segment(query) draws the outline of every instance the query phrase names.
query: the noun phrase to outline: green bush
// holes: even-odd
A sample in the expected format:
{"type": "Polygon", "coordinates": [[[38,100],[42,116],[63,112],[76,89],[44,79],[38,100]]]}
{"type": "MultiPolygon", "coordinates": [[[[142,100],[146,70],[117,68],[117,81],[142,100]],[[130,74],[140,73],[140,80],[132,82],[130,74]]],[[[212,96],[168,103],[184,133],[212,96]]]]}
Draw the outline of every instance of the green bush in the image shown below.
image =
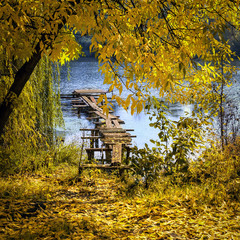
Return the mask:
{"type": "Polygon", "coordinates": [[[153,181],[159,176],[163,166],[163,159],[161,155],[156,151],[149,148],[147,144],[145,144],[145,148],[141,149],[136,148],[135,146],[132,150],[131,164],[134,169],[134,171],[135,175],[140,176],[142,181],[143,181],[146,188],[150,187],[149,186],[149,183],[153,181]]]}

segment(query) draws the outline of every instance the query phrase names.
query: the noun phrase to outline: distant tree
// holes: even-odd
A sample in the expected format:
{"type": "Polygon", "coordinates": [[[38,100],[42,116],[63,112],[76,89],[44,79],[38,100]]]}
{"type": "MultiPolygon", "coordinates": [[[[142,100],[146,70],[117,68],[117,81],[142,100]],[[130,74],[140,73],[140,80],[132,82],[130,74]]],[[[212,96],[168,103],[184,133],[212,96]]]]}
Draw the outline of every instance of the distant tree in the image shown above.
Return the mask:
{"type": "MultiPolygon", "coordinates": [[[[105,76],[104,83],[110,84],[110,90],[117,88],[120,95],[124,86],[131,91],[126,100],[117,95],[112,96],[125,108],[131,105],[131,112],[141,112],[146,100],[151,93],[152,89],[157,89],[160,97],[165,97],[171,101],[186,102],[190,100],[200,102],[204,105],[212,101],[210,97],[211,82],[221,74],[216,68],[212,61],[218,61],[216,53],[221,52],[221,61],[229,63],[232,59],[232,52],[224,36],[224,31],[230,27],[239,28],[239,1],[231,0],[177,0],[133,0],[129,1],[123,0],[37,0],[3,0],[0,4],[0,48],[6,50],[6,61],[19,59],[22,63],[21,67],[17,68],[12,72],[13,82],[0,106],[0,134],[4,133],[4,128],[13,110],[14,105],[36,66],[45,54],[53,61],[63,62],[76,58],[81,52],[81,47],[76,43],[73,33],[78,31],[82,35],[92,35],[91,50],[96,52],[98,58],[101,63],[101,69],[105,76]]],[[[226,65],[224,69],[230,73],[235,70],[230,65],[226,65]]],[[[106,112],[108,106],[103,107],[106,112]]]]}

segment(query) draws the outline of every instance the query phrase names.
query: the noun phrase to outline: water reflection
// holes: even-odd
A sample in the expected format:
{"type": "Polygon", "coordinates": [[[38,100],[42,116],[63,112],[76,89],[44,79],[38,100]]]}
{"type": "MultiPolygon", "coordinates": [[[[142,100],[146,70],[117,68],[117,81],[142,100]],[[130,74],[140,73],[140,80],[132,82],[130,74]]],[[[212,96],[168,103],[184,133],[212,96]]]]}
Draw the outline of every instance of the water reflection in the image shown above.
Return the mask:
{"type": "MultiPolygon", "coordinates": [[[[71,62],[70,65],[70,81],[68,78],[67,66],[64,66],[61,73],[61,79],[60,88],[62,94],[67,94],[71,93],[76,89],[95,88],[107,90],[108,86],[103,84],[103,77],[98,70],[98,62],[93,58],[81,58],[80,60],[71,62]]],[[[157,139],[158,135],[158,131],[155,129],[150,127],[149,124],[150,123],[149,116],[143,112],[139,114],[135,114],[131,115],[130,112],[127,112],[122,108],[116,105],[114,107],[114,114],[120,117],[121,120],[125,121],[124,128],[129,129],[134,129],[134,132],[132,134],[138,136],[135,138],[133,138],[133,145],[136,145],[140,148],[144,147],[145,142],[151,146],[153,146],[149,139],[157,139]]],[[[79,118],[75,110],[72,109],[71,105],[71,101],[63,98],[62,103],[63,116],[65,121],[65,130],[61,129],[58,129],[58,133],[61,135],[65,134],[65,142],[69,143],[74,140],[81,142],[81,132],[78,130],[81,128],[92,128],[95,126],[86,119],[86,115],[82,114],[79,118]]],[[[177,120],[181,116],[183,116],[186,112],[190,113],[192,109],[192,105],[171,104],[170,109],[171,115],[167,116],[173,120],[177,120]]],[[[127,96],[129,92],[123,91],[122,96],[127,96]]]]}

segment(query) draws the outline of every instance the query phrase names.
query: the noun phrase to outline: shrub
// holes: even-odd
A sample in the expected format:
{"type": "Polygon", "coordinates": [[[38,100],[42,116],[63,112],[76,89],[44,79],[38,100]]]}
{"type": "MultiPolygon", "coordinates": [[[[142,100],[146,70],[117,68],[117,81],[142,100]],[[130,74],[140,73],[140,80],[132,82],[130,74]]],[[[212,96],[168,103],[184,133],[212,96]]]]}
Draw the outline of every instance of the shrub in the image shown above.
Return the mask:
{"type": "Polygon", "coordinates": [[[192,181],[203,184],[207,184],[215,188],[219,189],[218,193],[220,193],[222,197],[225,197],[237,200],[240,200],[240,138],[238,137],[234,143],[230,144],[225,147],[224,151],[222,151],[217,147],[213,147],[208,149],[201,155],[197,161],[192,163],[190,168],[190,172],[192,181]]]}

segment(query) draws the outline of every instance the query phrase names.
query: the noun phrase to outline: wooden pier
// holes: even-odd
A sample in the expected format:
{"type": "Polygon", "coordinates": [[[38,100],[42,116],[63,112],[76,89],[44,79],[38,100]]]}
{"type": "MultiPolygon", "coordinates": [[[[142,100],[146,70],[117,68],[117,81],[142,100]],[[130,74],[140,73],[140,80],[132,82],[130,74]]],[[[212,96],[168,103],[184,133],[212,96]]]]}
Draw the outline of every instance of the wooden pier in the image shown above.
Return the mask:
{"type": "MultiPolygon", "coordinates": [[[[88,158],[89,164],[84,164],[79,167],[82,169],[87,168],[114,169],[118,169],[121,171],[130,167],[122,164],[123,154],[127,158],[129,157],[132,138],[137,136],[130,135],[129,131],[133,131],[133,129],[124,129],[121,124],[125,123],[119,117],[114,115],[110,112],[107,116],[101,108],[97,103],[99,96],[103,94],[107,94],[107,91],[99,89],[82,89],[80,90],[76,90],[72,93],[71,104],[72,102],[72,107],[77,109],[79,114],[84,111],[88,116],[87,119],[92,122],[96,126],[93,128],[84,128],[80,129],[83,133],[83,140],[89,141],[89,147],[85,148],[88,158]],[[101,158],[101,164],[99,163],[93,165],[92,162],[97,152],[102,153],[102,156],[105,155],[105,159],[101,158]]],[[[65,95],[64,98],[70,98],[70,96],[65,95]]]]}

